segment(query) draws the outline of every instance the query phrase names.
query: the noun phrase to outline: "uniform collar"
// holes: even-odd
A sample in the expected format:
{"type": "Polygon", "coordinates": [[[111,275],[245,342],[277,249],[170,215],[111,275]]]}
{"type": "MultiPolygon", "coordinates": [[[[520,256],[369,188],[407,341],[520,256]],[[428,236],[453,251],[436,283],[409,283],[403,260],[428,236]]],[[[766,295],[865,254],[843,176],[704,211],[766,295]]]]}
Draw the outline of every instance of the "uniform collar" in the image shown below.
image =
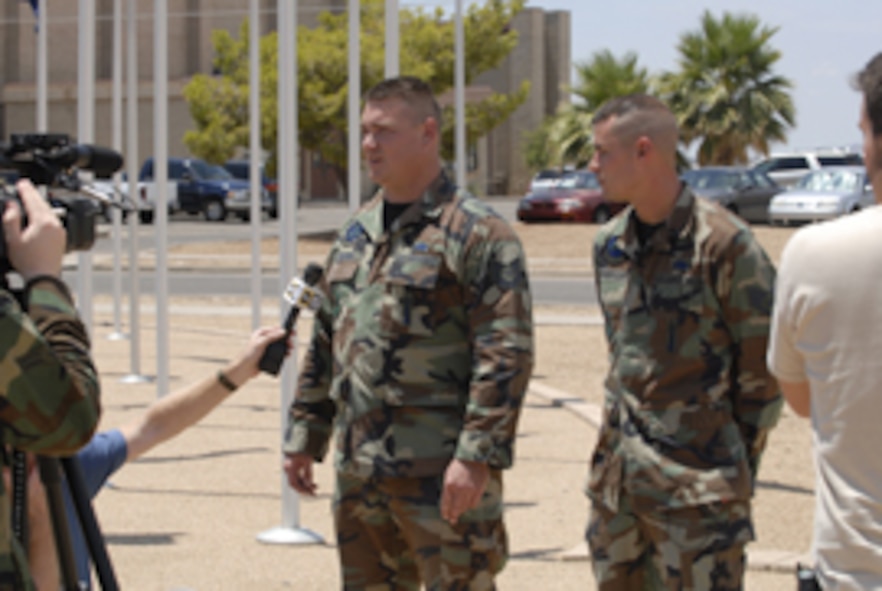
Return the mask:
{"type": "MultiPolygon", "coordinates": [[[[689,239],[695,222],[695,196],[684,182],[670,214],[662,223],[660,228],[651,236],[647,249],[659,252],[671,252],[675,244],[689,239]]],[[[636,259],[641,246],[637,236],[637,222],[636,213],[631,206],[625,215],[618,219],[618,226],[614,232],[616,248],[631,259],[636,259]]]]}
{"type": "MultiPolygon", "coordinates": [[[[442,206],[452,201],[456,193],[456,187],[445,171],[441,172],[419,197],[395,220],[390,229],[390,234],[399,230],[403,227],[417,222],[423,219],[436,219],[441,216],[442,206]]],[[[383,204],[385,192],[381,188],[366,206],[361,218],[365,230],[375,242],[379,240],[383,233],[383,204]]]]}

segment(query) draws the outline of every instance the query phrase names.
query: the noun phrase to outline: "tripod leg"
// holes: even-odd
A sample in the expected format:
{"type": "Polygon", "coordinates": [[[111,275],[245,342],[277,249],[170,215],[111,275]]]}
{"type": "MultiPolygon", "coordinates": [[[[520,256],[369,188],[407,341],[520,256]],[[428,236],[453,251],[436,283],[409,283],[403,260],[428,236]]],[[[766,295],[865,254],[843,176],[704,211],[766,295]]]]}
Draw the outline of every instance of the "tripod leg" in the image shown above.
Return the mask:
{"type": "Polygon", "coordinates": [[[61,459],[61,464],[64,470],[70,492],[89,550],[101,587],[105,591],[118,591],[119,587],[104,541],[93,510],[79,462],[75,456],[61,459]]]}
{"type": "Polygon", "coordinates": [[[45,489],[53,527],[53,532],[56,543],[63,586],[64,590],[75,591],[80,590],[73,554],[73,549],[61,489],[61,478],[57,459],[38,455],[38,463],[41,479],[45,489]]]}

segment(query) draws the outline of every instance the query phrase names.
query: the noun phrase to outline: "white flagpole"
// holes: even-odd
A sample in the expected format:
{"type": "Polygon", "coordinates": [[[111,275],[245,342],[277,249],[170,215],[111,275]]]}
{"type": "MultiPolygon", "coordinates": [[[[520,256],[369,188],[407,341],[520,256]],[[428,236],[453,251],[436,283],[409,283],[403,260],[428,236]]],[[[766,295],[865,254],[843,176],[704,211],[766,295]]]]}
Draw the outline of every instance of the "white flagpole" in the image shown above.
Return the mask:
{"type": "Polygon", "coordinates": [[[260,159],[262,154],[260,138],[260,69],[259,56],[260,34],[259,18],[260,0],[250,0],[249,24],[249,114],[250,136],[249,140],[250,170],[249,174],[251,199],[250,208],[251,246],[252,259],[251,270],[252,329],[257,329],[261,323],[261,304],[262,294],[261,277],[262,273],[261,258],[261,234],[262,176],[260,172],[260,159]]]}
{"type": "Polygon", "coordinates": [[[155,290],[156,296],[156,333],[157,397],[161,397],[169,392],[169,341],[168,294],[167,240],[168,218],[168,52],[167,23],[168,11],[167,0],[155,0],[154,9],[155,16],[154,29],[154,176],[157,193],[154,208],[156,247],[155,290]]]}
{"type": "Polygon", "coordinates": [[[465,107],[465,40],[462,8],[462,0],[456,0],[455,29],[455,70],[454,74],[455,116],[454,128],[455,136],[455,168],[456,184],[461,188],[467,188],[466,158],[465,107]]]}
{"type": "MultiPolygon", "coordinates": [[[[112,42],[112,148],[121,153],[123,148],[122,85],[122,0],[114,0],[113,9],[112,42]]],[[[121,281],[121,245],[122,215],[119,208],[111,208],[113,259],[112,285],[113,289],[113,330],[107,337],[112,340],[121,340],[126,338],[121,327],[122,286],[121,281]]],[[[116,172],[113,176],[113,186],[116,197],[120,191],[120,172],[116,172]]]]}
{"type": "MultiPolygon", "coordinates": [[[[278,85],[278,155],[280,226],[280,287],[286,286],[297,270],[297,225],[296,221],[299,189],[298,171],[299,165],[297,139],[297,71],[296,0],[277,0],[278,20],[278,85]]],[[[323,543],[322,538],[317,534],[300,526],[299,515],[299,496],[289,485],[283,470],[281,474],[282,520],[281,525],[259,533],[257,539],[264,543],[301,545],[323,543]]],[[[287,424],[288,410],[292,402],[296,371],[296,350],[282,368],[280,383],[281,393],[280,434],[283,439],[287,424]]],[[[284,321],[287,310],[285,299],[280,297],[280,321],[284,321]]]]}
{"type": "Polygon", "coordinates": [[[37,94],[36,128],[37,132],[44,133],[48,131],[48,71],[47,14],[48,4],[47,0],[37,0],[37,23],[36,46],[37,63],[36,68],[37,94]]]}
{"type": "Polygon", "coordinates": [[[348,0],[348,171],[349,210],[354,213],[360,205],[361,191],[360,103],[361,87],[360,64],[360,0],[348,0]]]}
{"type": "MultiPolygon", "coordinates": [[[[78,90],[77,143],[92,143],[94,139],[95,57],[95,0],[79,0],[78,29],[78,90]]],[[[78,253],[78,289],[79,299],[77,303],[81,318],[87,329],[91,332],[93,321],[93,262],[90,250],[78,253]]],[[[93,176],[88,172],[84,177],[88,179],[93,176]]]]}
{"type": "Polygon", "coordinates": [[[385,78],[391,78],[399,76],[400,70],[400,63],[399,56],[400,51],[399,10],[399,4],[398,0],[385,0],[385,78]]]}
{"type": "MultiPolygon", "coordinates": [[[[138,35],[137,16],[137,0],[128,0],[126,8],[126,92],[127,96],[126,115],[127,134],[126,139],[126,166],[128,194],[131,205],[135,205],[139,199],[137,182],[138,176],[138,105],[139,99],[137,57],[137,39],[138,35]]],[[[141,383],[150,381],[149,377],[140,374],[140,307],[139,262],[139,216],[137,210],[131,210],[129,216],[128,223],[129,245],[129,315],[130,373],[120,379],[124,383],[141,383]]]]}

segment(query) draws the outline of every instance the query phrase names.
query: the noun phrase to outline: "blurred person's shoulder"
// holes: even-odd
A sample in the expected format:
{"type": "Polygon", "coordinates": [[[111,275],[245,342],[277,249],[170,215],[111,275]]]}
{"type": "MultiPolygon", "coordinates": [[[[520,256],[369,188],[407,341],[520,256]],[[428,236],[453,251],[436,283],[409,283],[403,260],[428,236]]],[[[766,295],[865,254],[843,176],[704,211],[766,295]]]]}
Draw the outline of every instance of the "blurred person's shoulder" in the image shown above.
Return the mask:
{"type": "Polygon", "coordinates": [[[803,261],[807,261],[840,257],[846,266],[848,257],[879,252],[879,248],[882,244],[882,206],[873,206],[858,212],[842,216],[832,220],[807,225],[798,229],[786,244],[782,253],[782,260],[796,258],[803,261]]]}

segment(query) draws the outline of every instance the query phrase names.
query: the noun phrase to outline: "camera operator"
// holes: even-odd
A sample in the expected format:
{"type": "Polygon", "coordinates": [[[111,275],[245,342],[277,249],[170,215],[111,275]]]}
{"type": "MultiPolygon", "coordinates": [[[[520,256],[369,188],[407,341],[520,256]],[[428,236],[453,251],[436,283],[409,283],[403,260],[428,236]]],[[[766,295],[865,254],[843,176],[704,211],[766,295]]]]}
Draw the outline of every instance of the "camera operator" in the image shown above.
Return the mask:
{"type": "MultiPolygon", "coordinates": [[[[47,455],[71,455],[91,439],[99,418],[99,381],[90,354],[90,344],[86,330],[78,316],[69,291],[60,278],[67,235],[58,218],[30,181],[22,180],[15,184],[22,204],[10,198],[6,201],[2,221],[8,259],[12,267],[23,278],[24,286],[20,293],[11,291],[4,279],[0,288],[0,428],[4,448],[0,458],[4,469],[10,466],[12,449],[47,455]]],[[[0,496],[0,591],[34,588],[22,545],[13,534],[11,524],[11,490],[4,483],[0,496]]]]}

